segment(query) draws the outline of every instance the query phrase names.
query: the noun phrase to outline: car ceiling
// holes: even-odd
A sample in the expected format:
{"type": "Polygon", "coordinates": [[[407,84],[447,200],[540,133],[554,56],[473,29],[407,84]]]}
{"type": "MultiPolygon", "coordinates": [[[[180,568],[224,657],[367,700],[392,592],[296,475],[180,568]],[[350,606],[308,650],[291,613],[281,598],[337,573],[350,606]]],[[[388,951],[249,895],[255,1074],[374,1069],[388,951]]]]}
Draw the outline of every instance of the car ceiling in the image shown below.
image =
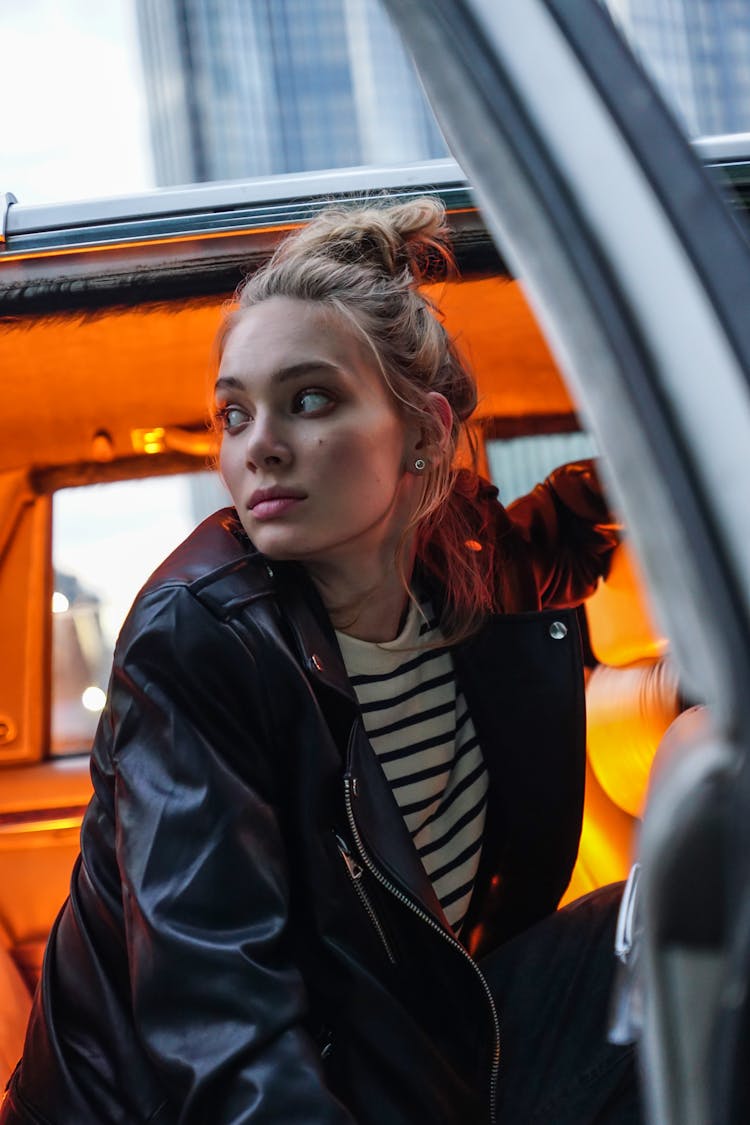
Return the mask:
{"type": "MultiPolygon", "coordinates": [[[[164,302],[144,302],[132,307],[6,317],[0,321],[0,377],[5,411],[5,439],[0,448],[0,471],[32,467],[41,468],[131,457],[139,451],[137,432],[157,427],[175,427],[204,436],[210,389],[216,361],[214,338],[229,300],[214,296],[164,302]],[[104,430],[110,442],[94,440],[104,430]]],[[[457,282],[445,282],[424,287],[444,312],[446,325],[475,369],[480,389],[479,417],[505,421],[511,428],[538,416],[571,416],[571,401],[517,282],[496,276],[457,282]]]]}

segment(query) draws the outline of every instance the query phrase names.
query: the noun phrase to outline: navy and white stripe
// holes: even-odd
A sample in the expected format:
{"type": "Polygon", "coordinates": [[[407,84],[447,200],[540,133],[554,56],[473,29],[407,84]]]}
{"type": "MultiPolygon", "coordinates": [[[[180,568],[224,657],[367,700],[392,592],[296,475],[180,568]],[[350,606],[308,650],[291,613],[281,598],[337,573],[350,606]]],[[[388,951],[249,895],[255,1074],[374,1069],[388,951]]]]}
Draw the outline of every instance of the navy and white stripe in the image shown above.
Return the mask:
{"type": "Polygon", "coordinates": [[[394,641],[385,643],[368,642],[337,633],[347,671],[361,707],[365,728],[450,925],[458,933],[467,911],[480,858],[487,797],[487,776],[481,751],[463,694],[457,691],[452,658],[448,649],[429,647],[441,639],[429,602],[418,608],[412,603],[402,632],[394,641]]]}

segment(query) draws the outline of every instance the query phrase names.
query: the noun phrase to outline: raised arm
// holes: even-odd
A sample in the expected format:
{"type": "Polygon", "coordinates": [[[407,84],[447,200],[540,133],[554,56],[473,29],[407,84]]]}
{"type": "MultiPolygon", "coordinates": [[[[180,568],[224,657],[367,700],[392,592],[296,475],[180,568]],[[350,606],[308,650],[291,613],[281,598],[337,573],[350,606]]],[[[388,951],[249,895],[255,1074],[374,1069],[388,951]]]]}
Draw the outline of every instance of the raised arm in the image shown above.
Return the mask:
{"type": "Polygon", "coordinates": [[[594,591],[600,578],[607,574],[611,554],[619,539],[619,525],[608,509],[593,460],[585,460],[559,467],[528,494],[508,506],[508,515],[524,543],[543,607],[569,607],[578,604],[594,591]]]}

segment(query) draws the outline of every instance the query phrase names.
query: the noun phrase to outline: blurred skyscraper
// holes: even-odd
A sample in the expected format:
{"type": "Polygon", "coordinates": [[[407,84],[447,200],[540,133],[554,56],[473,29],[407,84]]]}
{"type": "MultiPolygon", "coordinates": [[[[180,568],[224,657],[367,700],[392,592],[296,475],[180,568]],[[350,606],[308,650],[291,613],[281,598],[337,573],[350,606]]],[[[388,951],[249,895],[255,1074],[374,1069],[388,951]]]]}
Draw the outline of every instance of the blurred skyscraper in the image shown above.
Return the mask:
{"type": "Polygon", "coordinates": [[[139,31],[146,80],[153,153],[158,181],[161,185],[258,176],[276,173],[425,159],[446,155],[446,147],[422,93],[412,65],[378,0],[138,0],[139,31]]]}
{"type": "Polygon", "coordinates": [[[709,135],[750,131],[750,0],[606,0],[608,7],[681,120],[690,136],[709,135]]]}

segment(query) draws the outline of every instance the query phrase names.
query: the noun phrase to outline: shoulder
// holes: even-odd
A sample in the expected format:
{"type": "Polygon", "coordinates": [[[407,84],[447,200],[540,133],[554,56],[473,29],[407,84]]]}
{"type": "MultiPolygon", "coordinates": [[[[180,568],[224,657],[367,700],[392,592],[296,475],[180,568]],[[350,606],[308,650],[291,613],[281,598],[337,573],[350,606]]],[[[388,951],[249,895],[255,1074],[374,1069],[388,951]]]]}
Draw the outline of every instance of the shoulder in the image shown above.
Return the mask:
{"type": "Polygon", "coordinates": [[[171,553],[149,578],[137,596],[120,635],[118,651],[131,650],[139,641],[160,636],[165,644],[192,646],[205,632],[212,633],[229,623],[256,600],[267,598],[273,594],[272,573],[265,559],[245,536],[234,509],[224,508],[209,516],[171,553]]]}
{"type": "Polygon", "coordinates": [[[202,522],[164,561],[149,578],[141,592],[142,597],[166,587],[185,586],[197,597],[207,591],[214,589],[216,598],[228,599],[232,593],[250,587],[267,588],[269,575],[265,560],[245,535],[234,509],[224,508],[214,513],[202,522]],[[236,576],[235,583],[231,583],[231,576],[236,576]],[[223,589],[223,594],[218,594],[218,588],[223,589]]]}
{"type": "Polygon", "coordinates": [[[165,560],[150,577],[138,597],[148,599],[170,590],[183,589],[219,618],[227,619],[255,598],[269,595],[273,588],[273,572],[267,561],[245,535],[234,509],[225,507],[205,519],[165,560]]]}

